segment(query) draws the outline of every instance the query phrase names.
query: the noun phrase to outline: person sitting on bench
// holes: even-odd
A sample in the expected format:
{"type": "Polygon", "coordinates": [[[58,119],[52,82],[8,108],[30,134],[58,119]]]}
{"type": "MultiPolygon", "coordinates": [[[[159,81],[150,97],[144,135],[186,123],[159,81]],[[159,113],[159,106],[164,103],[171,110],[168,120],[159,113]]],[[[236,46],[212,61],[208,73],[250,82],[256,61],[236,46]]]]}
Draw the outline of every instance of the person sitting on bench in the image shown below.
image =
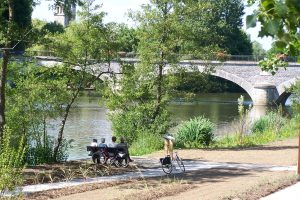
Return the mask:
{"type": "Polygon", "coordinates": [[[129,162],[133,162],[133,161],[130,157],[128,149],[128,146],[126,142],[125,143],[125,138],[123,137],[120,138],[120,143],[115,146],[118,148],[119,148],[123,149],[125,154],[126,154],[129,161],[129,162]]]}
{"type": "Polygon", "coordinates": [[[108,147],[106,143],[105,145],[105,138],[101,138],[101,143],[97,146],[100,147],[104,147],[104,148],[108,147]]]}
{"type": "MultiPolygon", "coordinates": [[[[97,139],[93,139],[90,145],[92,147],[97,147],[98,146],[97,139]]],[[[92,149],[89,154],[90,156],[94,154],[92,153],[95,153],[95,150],[92,149]]]]}
{"type": "Polygon", "coordinates": [[[116,139],[118,139],[114,136],[112,136],[112,142],[108,144],[108,147],[116,147],[117,143],[116,145],[116,139]]]}
{"type": "Polygon", "coordinates": [[[90,145],[92,147],[97,147],[98,146],[97,139],[93,139],[90,145]]]}
{"type": "Polygon", "coordinates": [[[105,138],[101,138],[101,143],[97,146],[103,148],[100,150],[103,155],[105,160],[104,159],[104,164],[106,164],[109,157],[108,150],[107,152],[107,147],[108,147],[106,143],[105,145],[105,138]]]}

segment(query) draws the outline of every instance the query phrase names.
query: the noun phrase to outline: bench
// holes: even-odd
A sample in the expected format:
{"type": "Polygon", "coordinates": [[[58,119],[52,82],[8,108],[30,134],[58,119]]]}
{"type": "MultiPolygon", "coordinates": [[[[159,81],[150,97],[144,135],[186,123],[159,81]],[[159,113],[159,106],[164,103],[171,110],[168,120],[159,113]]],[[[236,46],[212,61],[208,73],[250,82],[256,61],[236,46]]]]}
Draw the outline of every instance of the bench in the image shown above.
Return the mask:
{"type": "MultiPolygon", "coordinates": [[[[124,155],[126,155],[125,150],[124,148],[116,147],[101,147],[87,146],[87,151],[88,151],[92,152],[88,155],[93,157],[92,158],[92,159],[94,163],[106,164],[104,163],[106,163],[108,159],[115,160],[119,157],[120,153],[124,155]],[[104,160],[101,160],[102,159],[104,160]]],[[[123,156],[127,163],[127,156],[123,156]]]]}

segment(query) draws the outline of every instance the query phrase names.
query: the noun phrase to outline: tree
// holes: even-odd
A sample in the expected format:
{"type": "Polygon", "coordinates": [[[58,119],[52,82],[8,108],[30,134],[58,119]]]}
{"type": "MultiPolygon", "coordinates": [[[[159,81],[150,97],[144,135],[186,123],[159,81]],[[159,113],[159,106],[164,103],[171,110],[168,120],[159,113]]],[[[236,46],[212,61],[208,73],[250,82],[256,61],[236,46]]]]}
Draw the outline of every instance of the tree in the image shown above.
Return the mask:
{"type": "Polygon", "coordinates": [[[216,52],[224,50],[228,53],[233,54],[241,54],[248,55],[252,53],[251,42],[245,33],[241,30],[242,24],[243,9],[244,9],[242,2],[239,0],[222,0],[218,1],[212,0],[207,1],[199,0],[180,0],[182,16],[182,26],[186,36],[185,41],[182,46],[184,53],[191,53],[196,55],[207,54],[211,51],[212,57],[215,51],[216,52]]]}
{"type": "Polygon", "coordinates": [[[255,41],[252,43],[253,52],[253,56],[257,57],[262,58],[266,55],[266,50],[264,50],[262,46],[259,42],[255,41]]]}
{"type": "Polygon", "coordinates": [[[130,28],[125,24],[119,24],[112,22],[107,24],[106,25],[109,30],[110,28],[110,32],[115,34],[116,43],[118,46],[119,51],[126,52],[136,52],[136,49],[138,45],[137,33],[136,29],[132,28],[130,28]]]}
{"type": "Polygon", "coordinates": [[[32,27],[31,32],[29,38],[30,41],[27,46],[26,53],[28,55],[38,55],[39,51],[44,51],[41,53],[45,53],[45,51],[50,51],[51,39],[52,36],[53,38],[53,35],[57,35],[62,33],[65,31],[63,26],[62,25],[57,23],[58,22],[49,22],[43,21],[36,19],[35,18],[32,22],[32,27]]]}
{"type": "MultiPolygon", "coordinates": [[[[28,27],[31,23],[31,18],[32,6],[35,6],[36,2],[33,0],[22,0],[18,1],[8,0],[4,0],[0,2],[0,46],[3,53],[2,58],[3,56],[0,75],[0,145],[3,134],[3,130],[5,123],[5,90],[7,71],[10,55],[10,51],[16,48],[18,44],[22,44],[23,39],[24,40],[23,36],[28,34],[28,27]],[[15,39],[21,39],[15,43],[13,42],[18,40],[15,39]],[[22,38],[19,37],[22,36],[22,38]]],[[[59,5],[63,5],[66,11],[70,10],[71,5],[76,3],[80,3],[80,0],[54,0],[54,6],[59,5]]]]}
{"type": "MultiPolygon", "coordinates": [[[[63,88],[67,88],[67,81],[66,77],[68,73],[61,67],[48,68],[39,66],[31,62],[24,62],[20,63],[16,62],[11,62],[9,65],[10,70],[8,74],[8,79],[7,94],[6,124],[11,130],[14,139],[11,143],[17,145],[19,138],[23,137],[26,147],[27,145],[26,151],[31,153],[32,157],[25,161],[37,164],[46,162],[48,163],[54,161],[53,154],[53,139],[47,136],[47,130],[48,120],[56,118],[64,111],[63,105],[68,97],[68,91],[63,88]]],[[[64,156],[66,152],[60,153],[59,160],[65,160],[64,156]]]]}
{"type": "Polygon", "coordinates": [[[136,66],[125,64],[122,67],[123,76],[115,80],[118,89],[111,88],[106,94],[108,101],[107,106],[111,111],[110,116],[113,128],[115,134],[120,135],[125,135],[129,143],[131,143],[139,139],[145,139],[153,136],[157,136],[166,132],[169,127],[169,115],[166,106],[168,102],[170,93],[168,89],[171,83],[171,79],[163,74],[167,68],[171,71],[176,69],[177,57],[176,52],[181,40],[179,33],[179,23],[178,16],[175,10],[178,9],[174,1],[168,0],[152,0],[150,3],[142,7],[142,11],[136,13],[132,13],[132,17],[139,25],[137,31],[137,38],[139,41],[137,49],[140,62],[136,66]]]}
{"type": "Polygon", "coordinates": [[[94,5],[93,0],[89,0],[83,4],[81,13],[79,11],[80,18],[80,22],[73,22],[66,28],[64,33],[60,34],[53,38],[51,49],[55,52],[56,57],[60,58],[64,64],[63,67],[66,72],[65,78],[67,79],[67,85],[64,89],[68,91],[68,99],[65,103],[65,106],[54,152],[54,157],[57,157],[58,152],[63,140],[63,135],[66,122],[70,111],[74,102],[82,90],[89,87],[97,81],[103,73],[111,73],[110,68],[110,62],[115,56],[117,51],[115,49],[116,45],[115,40],[111,37],[115,34],[109,32],[109,30],[103,23],[103,19],[104,13],[99,11],[100,6],[94,5]],[[99,63],[104,66],[97,67],[99,63]]]}

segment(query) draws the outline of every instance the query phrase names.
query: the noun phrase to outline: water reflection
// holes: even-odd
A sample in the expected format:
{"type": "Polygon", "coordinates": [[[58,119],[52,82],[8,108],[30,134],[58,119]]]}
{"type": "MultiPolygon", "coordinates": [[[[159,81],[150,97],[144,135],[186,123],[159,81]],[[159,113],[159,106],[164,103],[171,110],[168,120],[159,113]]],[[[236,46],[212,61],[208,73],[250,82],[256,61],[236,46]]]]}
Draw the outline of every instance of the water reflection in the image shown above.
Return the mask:
{"type": "MultiPolygon", "coordinates": [[[[99,140],[103,137],[106,138],[106,141],[110,142],[112,133],[111,124],[106,115],[107,113],[107,109],[100,106],[99,101],[99,97],[81,96],[76,103],[75,108],[71,109],[65,128],[64,135],[65,139],[74,139],[74,142],[72,143],[73,147],[70,151],[69,159],[88,158],[87,154],[86,147],[91,142],[94,137],[99,140]]],[[[57,126],[53,126],[50,130],[50,135],[56,136],[58,131],[57,126]]],[[[59,120],[53,120],[52,124],[58,125],[59,120]]]]}
{"type": "MultiPolygon", "coordinates": [[[[216,125],[215,134],[220,135],[227,133],[233,131],[229,129],[228,130],[228,126],[233,123],[237,120],[239,116],[238,111],[238,106],[237,99],[242,95],[244,96],[245,102],[244,101],[246,109],[251,103],[251,98],[247,94],[237,93],[209,93],[207,94],[197,95],[194,100],[190,102],[176,101],[171,104],[169,108],[172,114],[173,120],[178,123],[200,115],[210,119],[216,125]]],[[[175,127],[172,131],[176,131],[175,127]]]]}

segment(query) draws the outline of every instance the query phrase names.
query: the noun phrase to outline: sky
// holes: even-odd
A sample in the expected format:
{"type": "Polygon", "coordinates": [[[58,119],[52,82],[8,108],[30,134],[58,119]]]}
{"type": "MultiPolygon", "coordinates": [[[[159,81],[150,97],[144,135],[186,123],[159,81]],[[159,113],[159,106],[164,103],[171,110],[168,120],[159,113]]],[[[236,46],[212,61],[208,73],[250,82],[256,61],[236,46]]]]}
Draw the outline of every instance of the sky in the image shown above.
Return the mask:
{"type": "MultiPolygon", "coordinates": [[[[104,19],[104,23],[111,22],[126,23],[132,26],[133,22],[129,20],[126,14],[130,9],[134,11],[139,10],[141,5],[149,2],[149,0],[96,0],[96,3],[103,3],[102,10],[107,13],[104,19]]],[[[255,6],[251,7],[245,7],[245,14],[243,17],[244,25],[243,29],[250,35],[251,41],[257,41],[262,44],[263,48],[267,50],[271,48],[272,39],[264,37],[265,38],[258,38],[259,27],[252,28],[246,29],[245,20],[247,15],[251,14],[255,8],[255,6]]],[[[54,21],[53,11],[49,9],[49,5],[51,2],[45,0],[41,0],[41,4],[35,7],[33,14],[33,18],[49,21],[54,21]]]]}

